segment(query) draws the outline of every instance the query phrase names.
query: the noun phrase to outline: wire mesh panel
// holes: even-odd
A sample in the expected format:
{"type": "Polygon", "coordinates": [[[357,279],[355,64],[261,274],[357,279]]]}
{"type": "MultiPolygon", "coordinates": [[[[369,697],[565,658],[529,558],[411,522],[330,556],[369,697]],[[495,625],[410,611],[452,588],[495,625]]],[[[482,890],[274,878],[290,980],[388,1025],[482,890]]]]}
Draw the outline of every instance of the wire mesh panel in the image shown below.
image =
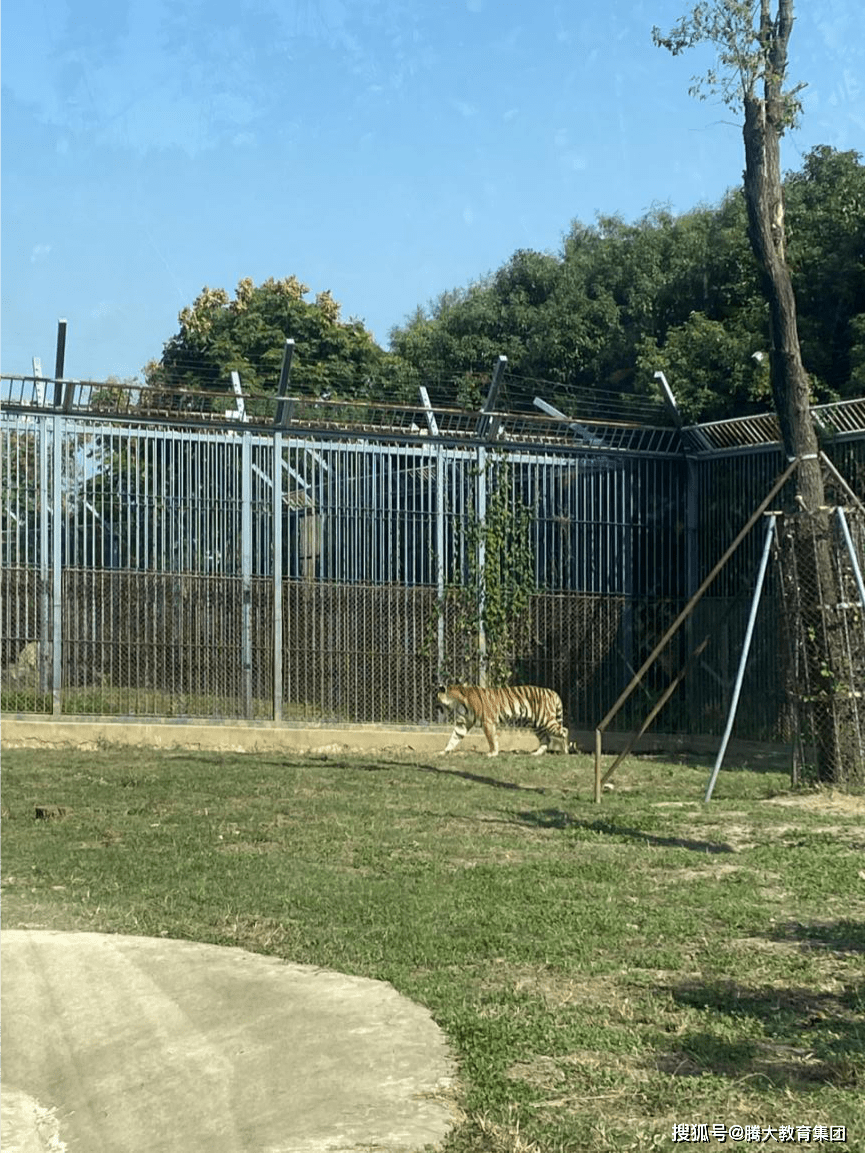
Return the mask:
{"type": "MultiPolygon", "coordinates": [[[[114,715],[424,723],[438,719],[434,690],[440,674],[480,680],[487,672],[479,613],[486,575],[514,560],[485,530],[505,506],[529,552],[529,599],[513,623],[508,662],[512,681],[546,684],[560,692],[572,727],[592,727],[607,711],[784,466],[771,420],[685,430],[644,428],[624,420],[540,415],[532,398],[511,414],[305,403],[276,431],[222,420],[218,411],[188,427],[85,410],[77,385],[59,410],[44,408],[52,389],[34,378],[32,398],[1,415],[3,708],[114,715]]],[[[689,624],[664,650],[616,727],[629,727],[661,694],[706,631],[713,637],[667,705],[659,725],[684,731],[715,731],[724,710],[760,546],[760,530],[749,535],[689,624]]],[[[741,734],[779,735],[794,726],[790,692],[761,693],[779,659],[781,586],[772,585],[758,619],[750,676],[755,689],[742,713],[741,734]]],[[[831,458],[849,483],[862,492],[863,448],[848,426],[857,414],[830,406],[821,416],[831,458]]]]}
{"type": "Polygon", "coordinates": [[[70,569],[64,572],[63,712],[146,716],[268,718],[272,709],[272,621],[269,583],[260,579],[253,582],[252,688],[249,701],[245,692],[242,661],[242,623],[243,591],[241,578],[209,577],[193,574],[140,573],[70,569]]]}
{"type": "Polygon", "coordinates": [[[811,517],[800,511],[784,519],[779,556],[781,571],[781,602],[784,612],[784,632],[789,648],[786,687],[798,757],[801,764],[825,757],[838,766],[850,786],[862,785],[864,766],[864,730],[863,691],[866,669],[863,590],[864,528],[862,504],[851,508],[837,506],[829,516],[811,517]]]}
{"type": "Polygon", "coordinates": [[[380,585],[287,581],[284,586],[283,679],[286,701],[283,715],[290,720],[325,721],[392,721],[415,724],[431,720],[434,703],[435,656],[425,644],[425,632],[435,611],[435,592],[428,588],[380,585]]]}
{"type": "Polygon", "coordinates": [[[623,651],[630,651],[632,641],[629,618],[630,601],[625,596],[560,593],[539,593],[533,599],[515,658],[517,681],[554,688],[562,698],[566,723],[573,728],[591,728],[618,694],[623,682],[623,651]]]}
{"type": "Polygon", "coordinates": [[[3,673],[3,708],[12,711],[48,711],[51,707],[51,670],[50,621],[51,599],[49,560],[50,527],[48,496],[53,480],[53,462],[49,453],[48,418],[4,415],[0,430],[0,484],[2,488],[2,573],[0,579],[2,626],[0,645],[3,673]]]}
{"type": "Polygon", "coordinates": [[[43,600],[43,584],[37,568],[14,567],[0,570],[0,613],[2,617],[2,698],[4,710],[14,712],[51,712],[50,650],[46,641],[40,608],[43,600]]]}
{"type": "Polygon", "coordinates": [[[435,452],[422,447],[381,446],[367,442],[346,443],[305,441],[291,441],[283,451],[285,573],[291,577],[329,581],[339,580],[414,585],[434,583],[434,520],[436,504],[436,475],[435,452]]]}

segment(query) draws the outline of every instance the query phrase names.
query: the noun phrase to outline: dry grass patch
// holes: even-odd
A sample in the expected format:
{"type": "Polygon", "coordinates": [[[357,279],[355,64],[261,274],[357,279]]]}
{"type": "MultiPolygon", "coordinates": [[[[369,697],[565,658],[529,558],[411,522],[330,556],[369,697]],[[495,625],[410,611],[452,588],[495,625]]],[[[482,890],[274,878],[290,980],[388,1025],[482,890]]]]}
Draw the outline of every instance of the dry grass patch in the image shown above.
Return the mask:
{"type": "Polygon", "coordinates": [[[653,870],[653,875],[670,884],[676,884],[717,879],[743,870],[743,865],[720,862],[713,858],[709,860],[705,866],[698,868],[687,867],[679,868],[658,868],[653,870]]]}
{"type": "Polygon", "coordinates": [[[799,808],[809,811],[834,812],[851,816],[863,815],[864,811],[864,800],[862,796],[851,795],[831,790],[820,790],[815,792],[781,795],[765,799],[762,804],[799,808]]]}

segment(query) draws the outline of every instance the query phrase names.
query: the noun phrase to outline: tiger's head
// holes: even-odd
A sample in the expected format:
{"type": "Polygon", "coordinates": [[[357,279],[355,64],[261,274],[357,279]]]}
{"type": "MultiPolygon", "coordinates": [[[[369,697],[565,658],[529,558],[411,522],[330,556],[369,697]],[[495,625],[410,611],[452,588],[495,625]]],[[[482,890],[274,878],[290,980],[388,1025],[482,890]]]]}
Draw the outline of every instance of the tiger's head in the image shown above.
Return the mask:
{"type": "Polygon", "coordinates": [[[448,686],[441,683],[437,689],[437,699],[445,708],[454,708],[460,701],[461,697],[460,690],[460,686],[448,686]]]}
{"type": "Polygon", "coordinates": [[[462,684],[453,684],[449,685],[441,684],[437,690],[437,698],[440,703],[447,708],[467,708],[474,709],[477,702],[476,698],[478,689],[473,686],[462,684]]]}
{"type": "Polygon", "coordinates": [[[452,684],[450,685],[439,685],[437,692],[437,699],[445,708],[455,710],[458,714],[469,715],[481,715],[485,710],[485,691],[477,686],[462,684],[452,684]]]}

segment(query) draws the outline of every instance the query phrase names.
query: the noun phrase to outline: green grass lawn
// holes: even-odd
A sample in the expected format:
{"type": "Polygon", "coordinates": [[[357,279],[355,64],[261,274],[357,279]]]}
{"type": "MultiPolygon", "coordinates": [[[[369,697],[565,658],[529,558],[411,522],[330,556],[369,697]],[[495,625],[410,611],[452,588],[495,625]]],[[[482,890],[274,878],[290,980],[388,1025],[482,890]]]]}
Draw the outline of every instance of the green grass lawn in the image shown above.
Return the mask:
{"type": "Polygon", "coordinates": [[[9,750],[2,755],[3,925],[141,934],[233,945],[389,982],[428,1008],[451,1042],[459,1072],[449,1153],[670,1149],[673,1124],[708,1125],[707,1149],[756,1145],[754,1138],[717,1144],[711,1126],[794,1127],[792,1145],[863,1149],[863,802],[830,793],[792,793],[783,773],[723,769],[710,806],[702,803],[709,767],[634,757],[618,770],[616,791],[592,805],[592,765],[588,757],[475,756],[231,755],[138,751],[56,752],[9,750]],[[846,1126],[847,1145],[798,1141],[796,1126],[846,1126]],[[60,819],[35,820],[36,805],[65,806],[60,819]]]}

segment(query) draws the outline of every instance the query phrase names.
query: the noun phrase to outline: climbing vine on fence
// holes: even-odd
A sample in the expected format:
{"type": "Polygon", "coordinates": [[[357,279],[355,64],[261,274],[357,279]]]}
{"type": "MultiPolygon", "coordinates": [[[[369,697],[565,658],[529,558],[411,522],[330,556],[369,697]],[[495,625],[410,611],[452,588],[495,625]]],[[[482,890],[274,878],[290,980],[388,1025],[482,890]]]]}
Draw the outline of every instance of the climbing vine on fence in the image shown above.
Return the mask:
{"type": "Polygon", "coordinates": [[[462,542],[456,533],[451,569],[454,578],[446,584],[428,635],[428,652],[435,652],[439,618],[446,620],[444,664],[438,672],[445,681],[484,681],[490,688],[509,684],[514,674],[515,658],[525,639],[531,598],[537,590],[531,532],[534,519],[532,510],[515,489],[511,467],[496,458],[489,458],[484,467],[487,495],[483,516],[474,502],[463,527],[462,542]]]}

